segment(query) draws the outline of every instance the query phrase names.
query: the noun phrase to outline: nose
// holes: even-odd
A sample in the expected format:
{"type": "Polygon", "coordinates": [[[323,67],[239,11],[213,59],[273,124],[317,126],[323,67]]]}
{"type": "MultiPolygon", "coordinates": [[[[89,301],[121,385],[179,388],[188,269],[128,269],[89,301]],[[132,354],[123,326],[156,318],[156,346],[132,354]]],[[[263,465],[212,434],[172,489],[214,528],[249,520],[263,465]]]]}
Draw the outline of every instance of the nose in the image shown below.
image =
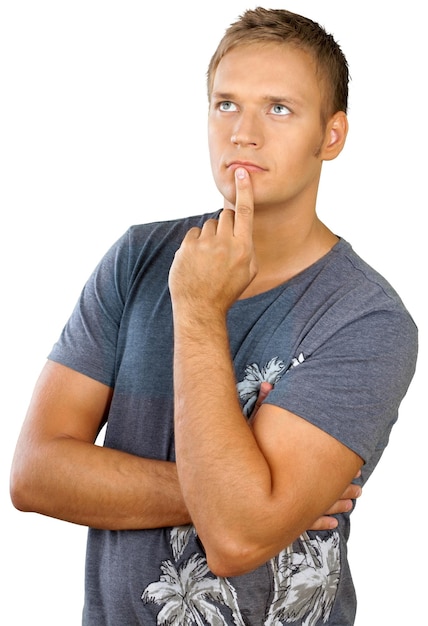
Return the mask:
{"type": "Polygon", "coordinates": [[[262,130],[260,124],[255,114],[250,112],[241,112],[232,130],[231,141],[234,145],[244,147],[259,147],[262,143],[262,130]]]}

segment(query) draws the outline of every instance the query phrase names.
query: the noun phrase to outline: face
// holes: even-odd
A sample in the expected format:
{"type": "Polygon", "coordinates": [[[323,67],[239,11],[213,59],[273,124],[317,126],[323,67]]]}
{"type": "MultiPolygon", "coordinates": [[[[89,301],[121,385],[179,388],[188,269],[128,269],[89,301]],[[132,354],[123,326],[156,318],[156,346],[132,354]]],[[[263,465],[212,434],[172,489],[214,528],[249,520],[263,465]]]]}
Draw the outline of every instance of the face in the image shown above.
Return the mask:
{"type": "Polygon", "coordinates": [[[216,185],[224,197],[226,207],[233,206],[235,199],[234,170],[241,165],[249,171],[252,181],[256,207],[280,207],[315,201],[321,168],[326,131],[321,122],[321,104],[322,96],[313,61],[307,53],[291,46],[272,43],[264,44],[259,43],[237,47],[228,52],[220,61],[213,80],[209,111],[209,144],[211,164],[216,185]]]}

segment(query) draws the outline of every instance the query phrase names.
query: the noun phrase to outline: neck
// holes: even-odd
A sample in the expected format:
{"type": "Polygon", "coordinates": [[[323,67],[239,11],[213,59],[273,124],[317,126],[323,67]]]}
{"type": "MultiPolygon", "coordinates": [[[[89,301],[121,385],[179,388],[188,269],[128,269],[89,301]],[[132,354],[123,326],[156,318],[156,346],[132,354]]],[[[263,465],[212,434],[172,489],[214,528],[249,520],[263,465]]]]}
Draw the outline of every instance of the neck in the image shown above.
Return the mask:
{"type": "Polygon", "coordinates": [[[314,210],[306,214],[299,212],[297,216],[278,211],[274,212],[256,208],[255,215],[253,236],[259,270],[256,277],[242,295],[243,299],[275,287],[301,272],[327,254],[338,241],[338,237],[331,232],[319,219],[314,210]]]}

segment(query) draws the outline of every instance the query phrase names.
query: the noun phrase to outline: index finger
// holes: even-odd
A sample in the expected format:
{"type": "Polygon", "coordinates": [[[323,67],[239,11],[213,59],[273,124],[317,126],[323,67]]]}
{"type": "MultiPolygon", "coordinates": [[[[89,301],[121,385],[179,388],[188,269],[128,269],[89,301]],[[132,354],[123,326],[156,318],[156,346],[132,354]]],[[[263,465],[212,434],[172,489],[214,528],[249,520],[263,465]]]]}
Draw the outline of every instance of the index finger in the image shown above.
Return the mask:
{"type": "Polygon", "coordinates": [[[254,203],[253,198],[253,193],[250,175],[244,167],[238,167],[235,172],[236,195],[235,206],[234,235],[236,236],[252,234],[253,226],[254,203]]]}

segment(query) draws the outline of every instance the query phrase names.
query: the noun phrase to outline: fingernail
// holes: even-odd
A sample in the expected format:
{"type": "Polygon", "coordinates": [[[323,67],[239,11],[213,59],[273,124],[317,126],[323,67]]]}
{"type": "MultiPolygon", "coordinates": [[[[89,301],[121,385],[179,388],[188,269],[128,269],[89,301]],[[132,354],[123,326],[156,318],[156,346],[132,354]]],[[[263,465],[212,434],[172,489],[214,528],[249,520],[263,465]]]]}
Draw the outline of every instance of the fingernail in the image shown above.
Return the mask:
{"type": "Polygon", "coordinates": [[[242,179],[243,179],[246,177],[247,173],[247,171],[243,168],[237,168],[236,173],[237,178],[242,179]]]}

